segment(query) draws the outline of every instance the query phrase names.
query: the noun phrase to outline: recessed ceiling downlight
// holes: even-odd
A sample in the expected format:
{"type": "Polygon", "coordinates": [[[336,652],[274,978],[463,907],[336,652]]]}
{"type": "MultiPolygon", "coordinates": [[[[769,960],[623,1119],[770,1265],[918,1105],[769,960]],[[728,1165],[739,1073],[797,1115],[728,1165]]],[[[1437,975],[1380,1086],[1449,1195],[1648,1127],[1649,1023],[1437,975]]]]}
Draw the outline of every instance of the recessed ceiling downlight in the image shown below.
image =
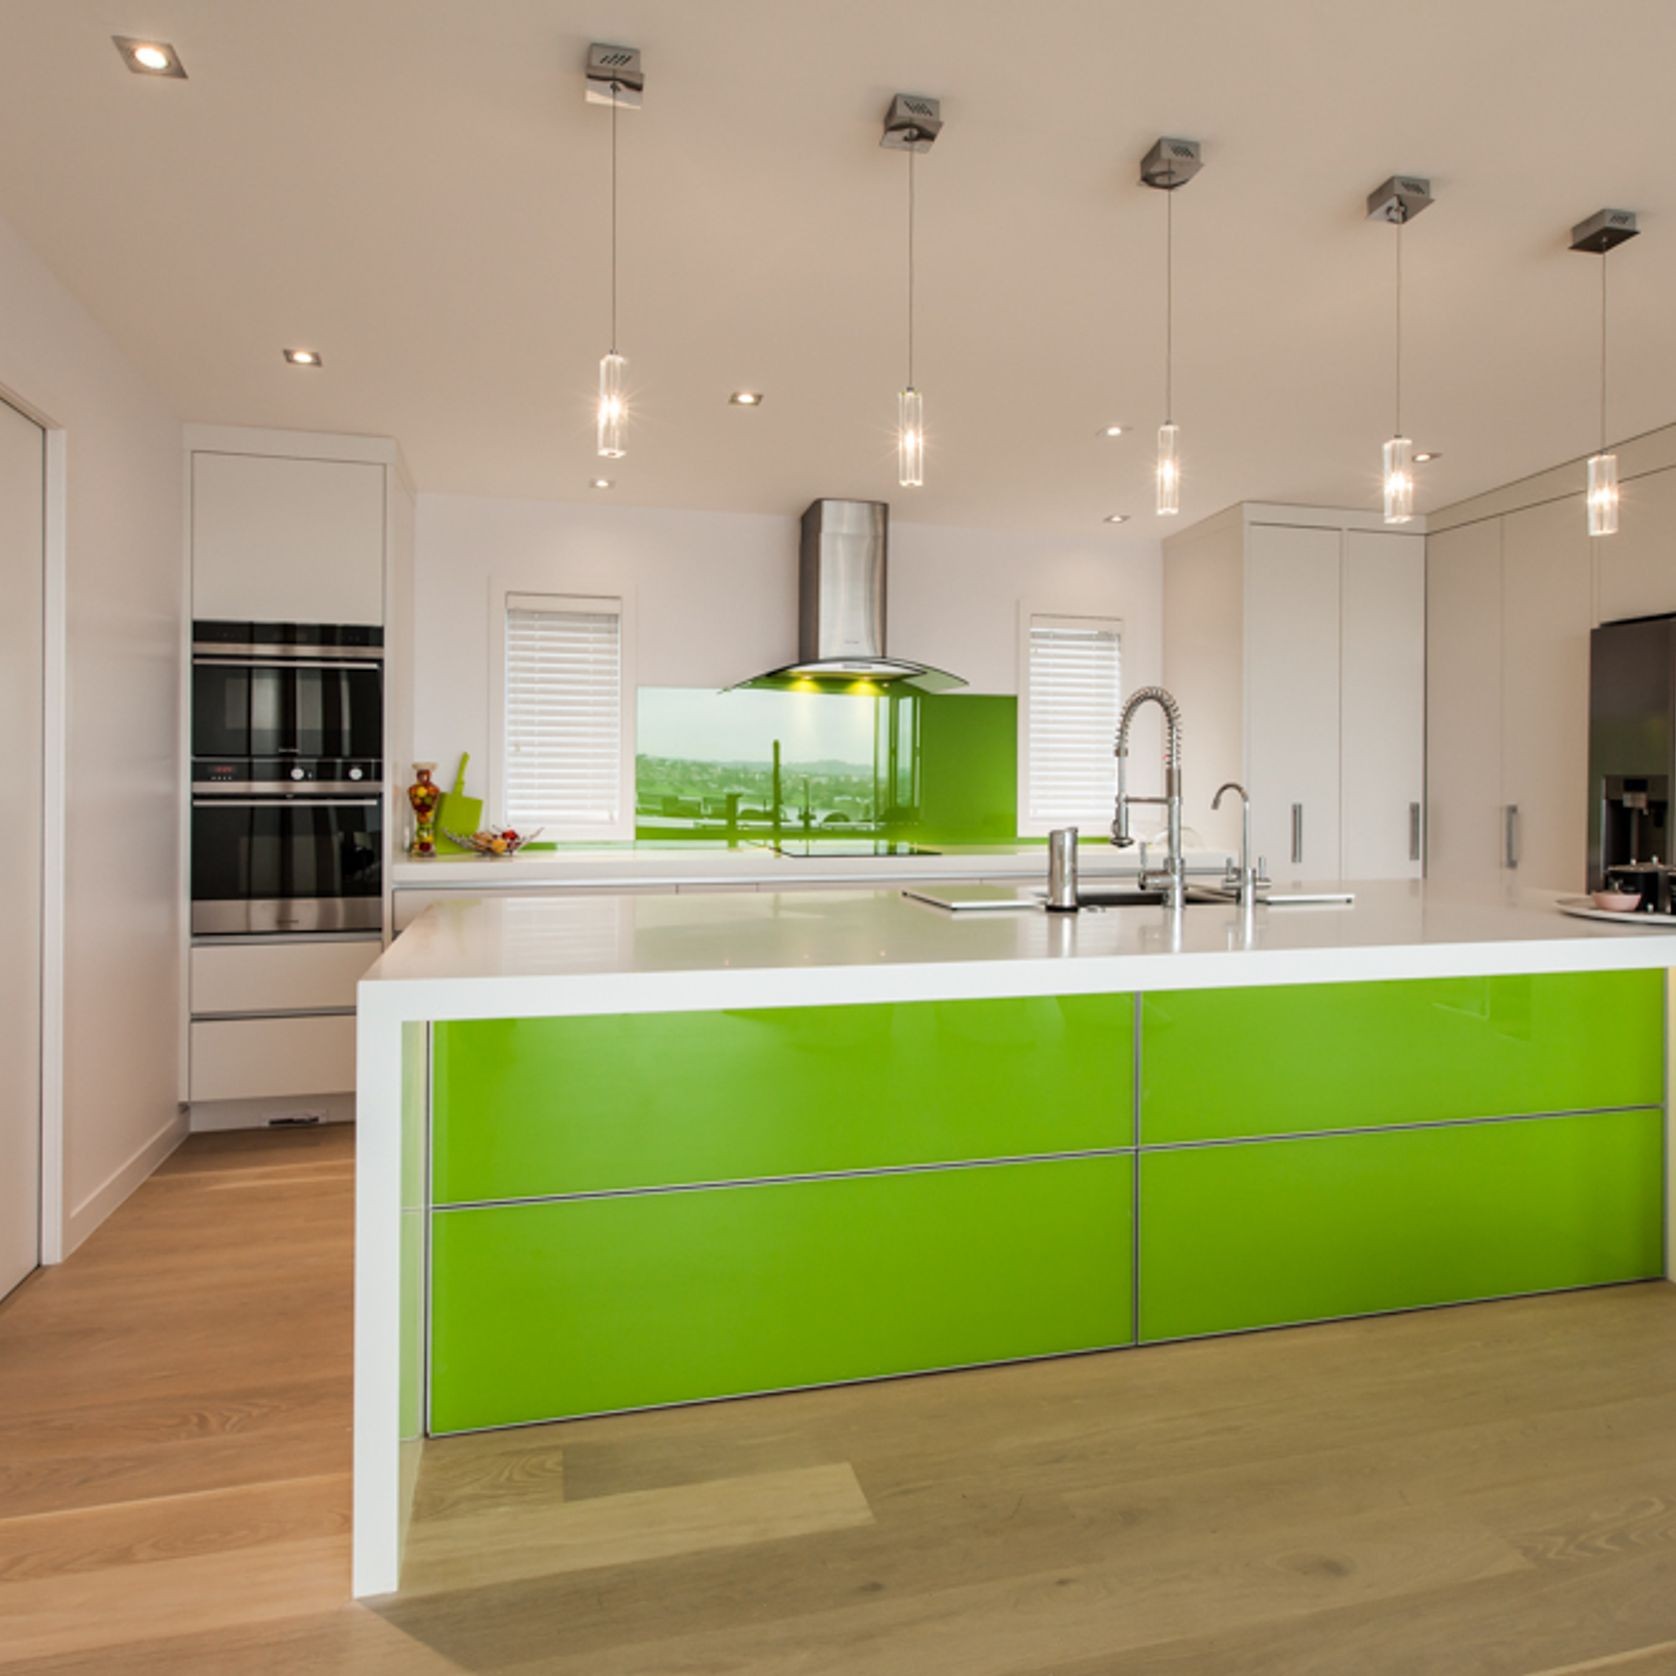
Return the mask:
{"type": "Polygon", "coordinates": [[[310,367],[318,367],[323,365],[323,357],[319,351],[301,347],[282,349],[283,360],[292,365],[310,367]]]}
{"type": "Polygon", "coordinates": [[[186,79],[186,73],[178,54],[172,44],[154,40],[113,35],[112,39],[128,68],[136,74],[186,79]]]}
{"type": "Polygon", "coordinates": [[[1103,521],[1108,524],[1118,525],[1129,521],[1129,514],[1114,513],[1105,516],[1103,521]]]}
{"type": "Polygon", "coordinates": [[[590,487],[595,490],[608,490],[614,487],[614,480],[600,478],[590,479],[590,487]]]}
{"type": "Polygon", "coordinates": [[[760,406],[763,400],[763,393],[759,391],[739,390],[729,394],[729,404],[744,407],[751,407],[760,406]]]}
{"type": "Polygon", "coordinates": [[[1412,464],[1421,465],[1431,463],[1441,457],[1441,451],[1421,451],[1412,455],[1412,464]]]}
{"type": "Polygon", "coordinates": [[[1125,427],[1120,424],[1110,424],[1101,428],[1099,435],[1114,439],[1122,436],[1125,432],[1125,427]]]}

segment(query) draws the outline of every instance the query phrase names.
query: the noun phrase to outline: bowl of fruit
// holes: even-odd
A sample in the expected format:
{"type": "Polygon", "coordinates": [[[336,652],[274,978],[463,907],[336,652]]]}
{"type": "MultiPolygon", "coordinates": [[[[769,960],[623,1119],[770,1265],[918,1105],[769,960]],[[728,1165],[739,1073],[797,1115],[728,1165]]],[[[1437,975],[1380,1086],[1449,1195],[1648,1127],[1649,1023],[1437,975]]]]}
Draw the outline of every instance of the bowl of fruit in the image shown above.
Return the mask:
{"type": "Polygon", "coordinates": [[[445,835],[464,850],[491,858],[506,858],[515,854],[526,844],[538,836],[542,828],[526,833],[510,828],[498,830],[485,828],[468,835],[445,830],[445,835]]]}

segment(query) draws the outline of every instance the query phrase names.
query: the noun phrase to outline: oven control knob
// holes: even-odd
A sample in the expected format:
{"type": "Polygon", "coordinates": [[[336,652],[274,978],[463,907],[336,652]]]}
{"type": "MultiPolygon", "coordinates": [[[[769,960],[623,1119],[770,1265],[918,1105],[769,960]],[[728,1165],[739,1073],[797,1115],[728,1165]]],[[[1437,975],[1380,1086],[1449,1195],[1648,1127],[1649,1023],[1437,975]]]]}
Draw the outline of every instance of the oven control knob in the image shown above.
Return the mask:
{"type": "Polygon", "coordinates": [[[351,767],[348,771],[348,779],[351,781],[360,781],[363,777],[363,770],[358,767],[351,767]]]}
{"type": "Polygon", "coordinates": [[[293,781],[303,781],[306,777],[306,772],[302,767],[298,766],[290,769],[289,776],[293,781]]]}

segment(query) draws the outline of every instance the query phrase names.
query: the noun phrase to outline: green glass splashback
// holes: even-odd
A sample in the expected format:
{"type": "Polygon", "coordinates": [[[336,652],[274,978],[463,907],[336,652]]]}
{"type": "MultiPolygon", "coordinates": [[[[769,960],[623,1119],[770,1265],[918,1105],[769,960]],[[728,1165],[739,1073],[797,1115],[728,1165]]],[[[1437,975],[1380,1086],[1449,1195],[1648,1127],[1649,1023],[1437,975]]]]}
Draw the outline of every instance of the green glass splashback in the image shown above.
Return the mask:
{"type": "Polygon", "coordinates": [[[802,837],[940,843],[1012,842],[1017,834],[1017,700],[1013,695],[893,693],[859,683],[851,695],[786,691],[641,688],[637,698],[636,828],[639,839],[802,837]]]}

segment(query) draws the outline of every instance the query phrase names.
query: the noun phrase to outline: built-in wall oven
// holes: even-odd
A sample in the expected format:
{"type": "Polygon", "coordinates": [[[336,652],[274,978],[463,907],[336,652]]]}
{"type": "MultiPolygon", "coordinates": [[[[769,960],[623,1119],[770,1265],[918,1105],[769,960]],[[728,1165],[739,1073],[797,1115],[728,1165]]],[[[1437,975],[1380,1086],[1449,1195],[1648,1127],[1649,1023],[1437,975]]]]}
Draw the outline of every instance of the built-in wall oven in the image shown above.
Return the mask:
{"type": "Polygon", "coordinates": [[[382,629],[360,625],[301,625],[201,622],[194,625],[192,704],[191,894],[193,935],[338,932],[381,927],[384,799],[382,629]]]}

